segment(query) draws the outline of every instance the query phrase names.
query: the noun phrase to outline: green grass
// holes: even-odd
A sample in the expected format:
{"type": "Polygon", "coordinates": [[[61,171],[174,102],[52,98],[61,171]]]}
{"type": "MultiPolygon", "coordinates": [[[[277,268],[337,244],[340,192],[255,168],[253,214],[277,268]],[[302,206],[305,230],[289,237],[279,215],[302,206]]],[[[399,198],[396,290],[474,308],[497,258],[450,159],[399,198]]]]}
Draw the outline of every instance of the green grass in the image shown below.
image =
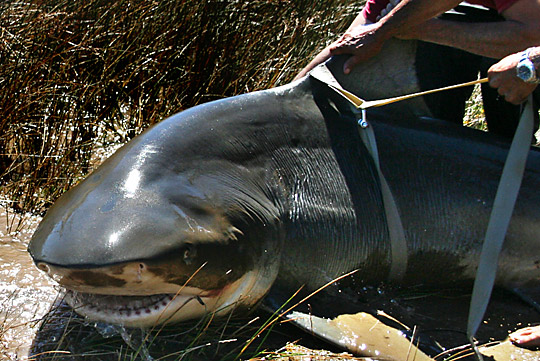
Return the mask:
{"type": "Polygon", "coordinates": [[[483,107],[480,86],[476,85],[471,96],[466,104],[466,109],[464,119],[464,125],[472,128],[487,131],[487,125],[485,121],[485,117],[483,107]]]}

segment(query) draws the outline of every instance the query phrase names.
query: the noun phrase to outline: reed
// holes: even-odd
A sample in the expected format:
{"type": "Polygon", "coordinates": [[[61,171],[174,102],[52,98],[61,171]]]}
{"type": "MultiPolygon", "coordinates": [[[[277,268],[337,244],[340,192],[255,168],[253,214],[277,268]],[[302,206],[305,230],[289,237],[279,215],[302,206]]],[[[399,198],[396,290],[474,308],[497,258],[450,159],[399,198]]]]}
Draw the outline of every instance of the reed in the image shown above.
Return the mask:
{"type": "Polygon", "coordinates": [[[42,212],[58,197],[92,169],[102,149],[111,144],[124,143],[152,124],[183,109],[211,100],[283,84],[291,80],[299,69],[326,43],[342,32],[356,14],[363,1],[351,6],[349,1],[337,0],[318,2],[303,0],[198,0],[188,1],[99,0],[79,1],[57,0],[30,0],[25,2],[9,1],[0,3],[0,86],[0,182],[2,195],[10,200],[12,209],[42,212]]]}

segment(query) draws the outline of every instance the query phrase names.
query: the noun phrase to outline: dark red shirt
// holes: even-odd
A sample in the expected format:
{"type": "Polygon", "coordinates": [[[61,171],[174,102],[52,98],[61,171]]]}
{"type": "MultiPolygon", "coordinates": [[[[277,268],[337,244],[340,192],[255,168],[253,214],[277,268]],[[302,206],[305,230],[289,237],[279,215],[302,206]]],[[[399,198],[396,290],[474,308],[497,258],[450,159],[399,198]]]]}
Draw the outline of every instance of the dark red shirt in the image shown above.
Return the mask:
{"type": "MultiPolygon", "coordinates": [[[[362,11],[364,17],[372,22],[376,22],[377,18],[382,10],[389,4],[389,0],[367,0],[366,4],[362,11]]],[[[467,0],[468,3],[480,5],[484,6],[488,8],[495,9],[500,13],[507,9],[519,0],[467,0]]]]}

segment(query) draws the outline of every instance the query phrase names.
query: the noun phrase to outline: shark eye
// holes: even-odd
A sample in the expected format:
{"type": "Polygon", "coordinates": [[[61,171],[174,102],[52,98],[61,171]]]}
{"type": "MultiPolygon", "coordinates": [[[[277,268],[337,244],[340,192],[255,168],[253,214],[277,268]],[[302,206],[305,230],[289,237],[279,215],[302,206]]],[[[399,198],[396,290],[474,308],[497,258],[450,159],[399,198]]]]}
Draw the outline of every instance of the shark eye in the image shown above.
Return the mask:
{"type": "Polygon", "coordinates": [[[193,245],[191,244],[186,244],[186,245],[183,251],[183,258],[184,262],[188,265],[192,263],[192,262],[196,256],[196,251],[193,245]]]}

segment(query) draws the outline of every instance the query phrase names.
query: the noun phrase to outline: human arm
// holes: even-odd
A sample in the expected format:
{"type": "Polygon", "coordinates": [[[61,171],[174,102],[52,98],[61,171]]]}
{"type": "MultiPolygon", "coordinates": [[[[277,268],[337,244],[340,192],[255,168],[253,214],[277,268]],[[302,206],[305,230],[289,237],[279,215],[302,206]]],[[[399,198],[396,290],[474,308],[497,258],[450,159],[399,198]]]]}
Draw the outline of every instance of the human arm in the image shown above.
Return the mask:
{"type": "Polygon", "coordinates": [[[330,55],[345,54],[351,54],[352,56],[344,65],[344,73],[349,73],[352,68],[361,62],[371,58],[379,52],[385,41],[394,36],[404,33],[418,24],[423,23],[432,18],[458,5],[461,0],[441,0],[437,1],[429,0],[402,0],[392,11],[376,23],[369,27],[361,26],[352,26],[335,42],[328,49],[330,55]]]}
{"type": "MultiPolygon", "coordinates": [[[[497,89],[498,93],[505,98],[508,102],[515,104],[519,104],[525,101],[530,93],[536,88],[537,84],[524,82],[517,75],[516,67],[522,55],[522,52],[518,53],[512,54],[504,58],[497,63],[490,67],[488,71],[489,85],[497,89]]],[[[530,48],[529,57],[533,62],[537,71],[537,75],[540,67],[540,47],[530,48]]]]}
{"type": "MultiPolygon", "coordinates": [[[[311,60],[309,64],[305,67],[296,75],[295,80],[299,79],[306,75],[314,68],[318,65],[324,62],[329,59],[332,55],[330,52],[330,48],[334,45],[330,43],[330,45],[326,47],[311,60]]],[[[346,32],[348,32],[355,28],[369,25],[370,23],[363,15],[361,12],[353,21],[349,26],[346,32]]]]}
{"type": "Polygon", "coordinates": [[[372,24],[365,18],[363,13],[359,14],[340,38],[328,46],[315,57],[296,77],[297,79],[305,75],[316,66],[329,58],[333,55],[342,54],[349,54],[354,55],[344,64],[344,72],[349,73],[352,68],[357,64],[372,57],[380,51],[384,42],[400,30],[400,27],[408,28],[419,22],[423,22],[430,18],[454,7],[461,2],[458,0],[442,0],[438,1],[426,0],[402,0],[395,8],[382,19],[376,23],[372,24]]]}
{"type": "Polygon", "coordinates": [[[498,59],[526,48],[540,43],[540,0],[519,0],[501,13],[505,21],[475,23],[461,22],[437,19],[431,19],[418,26],[410,27],[407,31],[403,31],[395,36],[404,39],[416,39],[454,47],[479,55],[498,59]]]}

